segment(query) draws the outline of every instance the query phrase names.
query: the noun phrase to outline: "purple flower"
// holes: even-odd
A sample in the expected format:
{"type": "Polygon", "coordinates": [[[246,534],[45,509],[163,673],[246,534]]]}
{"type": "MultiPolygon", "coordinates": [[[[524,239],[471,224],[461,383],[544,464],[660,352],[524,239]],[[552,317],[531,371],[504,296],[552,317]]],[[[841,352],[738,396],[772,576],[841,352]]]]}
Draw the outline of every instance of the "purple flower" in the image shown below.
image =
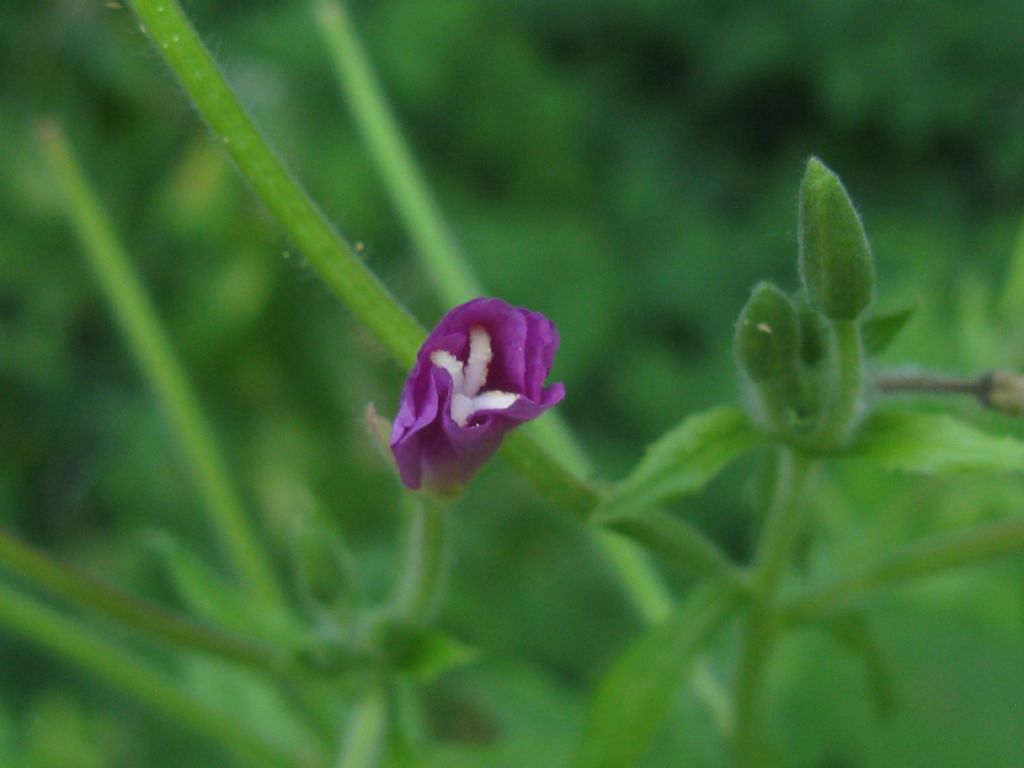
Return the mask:
{"type": "Polygon", "coordinates": [[[479,298],[451,309],[426,339],[402,391],[398,413],[394,421],[390,444],[404,484],[413,490],[423,485],[443,492],[467,481],[497,450],[505,433],[519,424],[535,418],[564,398],[564,385],[558,383],[543,387],[560,339],[553,323],[541,314],[513,306],[499,299],[479,298]]]}

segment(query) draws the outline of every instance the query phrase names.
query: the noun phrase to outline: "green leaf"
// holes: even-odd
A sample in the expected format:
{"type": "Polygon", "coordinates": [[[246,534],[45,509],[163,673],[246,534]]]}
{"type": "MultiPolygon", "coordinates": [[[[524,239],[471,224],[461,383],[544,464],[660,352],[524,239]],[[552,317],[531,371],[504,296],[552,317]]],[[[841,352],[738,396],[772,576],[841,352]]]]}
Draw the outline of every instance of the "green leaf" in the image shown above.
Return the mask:
{"type": "Polygon", "coordinates": [[[854,443],[846,452],[847,456],[877,461],[890,469],[908,472],[932,474],[978,471],[1024,471],[1024,443],[1009,436],[986,433],[964,422],[950,416],[916,412],[881,412],[873,415],[856,436],[854,443]]]}
{"type": "Polygon", "coordinates": [[[156,552],[170,579],[176,593],[189,610],[210,623],[230,631],[249,636],[277,645],[284,643],[298,643],[304,636],[301,630],[285,612],[278,607],[259,600],[227,582],[193,552],[165,532],[156,532],[150,536],[150,544],[156,552]]]}
{"type": "Polygon", "coordinates": [[[644,509],[667,500],[698,492],[726,465],[759,442],[760,437],[744,412],[736,406],[722,406],[689,417],[649,446],[643,458],[628,477],[619,483],[613,495],[594,511],[596,519],[611,519],[627,514],[636,514],[644,509]]]}
{"type": "Polygon", "coordinates": [[[735,592],[716,586],[698,587],[667,621],[651,630],[634,643],[613,665],[607,673],[593,699],[581,743],[569,764],[571,768],[625,768],[633,766],[646,750],[672,705],[674,697],[703,642],[728,617],[737,598],[735,592]]]}
{"type": "Polygon", "coordinates": [[[900,309],[885,313],[874,314],[863,322],[861,326],[862,340],[866,354],[870,356],[878,355],[888,348],[918,309],[918,304],[915,302],[900,309]]]}
{"type": "Polygon", "coordinates": [[[857,656],[865,666],[869,693],[876,715],[880,718],[888,716],[895,710],[897,703],[893,671],[881,646],[868,624],[867,619],[862,611],[846,611],[823,619],[815,624],[838,644],[857,656]]]}

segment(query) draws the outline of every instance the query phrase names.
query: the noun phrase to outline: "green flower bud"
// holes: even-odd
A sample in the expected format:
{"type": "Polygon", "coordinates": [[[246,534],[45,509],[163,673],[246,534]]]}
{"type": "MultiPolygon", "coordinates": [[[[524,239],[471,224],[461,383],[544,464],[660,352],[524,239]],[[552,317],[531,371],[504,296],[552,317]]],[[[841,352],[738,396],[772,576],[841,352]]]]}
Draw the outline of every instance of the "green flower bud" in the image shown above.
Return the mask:
{"type": "Polygon", "coordinates": [[[854,320],[871,303],[875,281],[873,260],[861,221],[839,178],[815,157],[809,160],[801,185],[799,204],[799,263],[801,278],[811,305],[831,320],[854,320]]]}
{"type": "Polygon", "coordinates": [[[770,283],[761,283],[754,288],[750,298],[741,313],[736,329],[735,346],[740,366],[754,382],[762,382],[789,377],[795,373],[797,368],[797,358],[800,346],[800,336],[796,312],[789,297],[778,288],[770,283]]]}

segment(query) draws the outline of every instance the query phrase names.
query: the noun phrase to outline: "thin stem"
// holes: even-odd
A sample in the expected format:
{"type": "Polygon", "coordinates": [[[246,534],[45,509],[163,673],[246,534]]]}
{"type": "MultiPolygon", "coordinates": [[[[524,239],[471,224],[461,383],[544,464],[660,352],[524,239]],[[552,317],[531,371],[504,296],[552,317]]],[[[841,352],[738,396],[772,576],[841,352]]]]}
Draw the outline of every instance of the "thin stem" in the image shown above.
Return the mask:
{"type": "Polygon", "coordinates": [[[62,132],[55,123],[46,123],[39,131],[40,140],[53,170],[54,179],[62,188],[71,218],[83,243],[88,260],[105,294],[118,325],[176,433],[223,545],[233,566],[254,592],[270,602],[281,603],[283,598],[268,558],[244,511],[240,496],[231,480],[226,464],[196,396],[149,299],[97,198],[90,188],[62,132]]]}
{"type": "Polygon", "coordinates": [[[1024,517],[1010,521],[988,524],[964,531],[913,543],[895,551],[852,575],[797,599],[784,609],[786,621],[799,622],[834,611],[873,592],[919,578],[945,572],[960,567],[977,564],[1009,555],[1024,553],[1024,517]]]}
{"type": "Polygon", "coordinates": [[[247,765],[299,768],[321,765],[322,761],[310,755],[297,755],[265,740],[263,736],[244,728],[223,713],[209,707],[200,700],[182,691],[171,677],[88,629],[0,582],[0,622],[32,642],[135,697],[162,715],[177,722],[237,755],[247,765]]]}
{"type": "Polygon", "coordinates": [[[735,686],[736,726],[735,745],[738,763],[745,768],[762,765],[764,755],[763,718],[763,690],[767,663],[776,639],[778,617],[776,604],[778,584],[803,525],[802,507],[800,497],[812,463],[807,457],[788,448],[779,448],[778,478],[774,499],[760,539],[753,567],[753,603],[741,631],[739,658],[735,686]]]}
{"type": "Polygon", "coordinates": [[[859,328],[856,321],[843,321],[835,320],[830,322],[832,331],[830,336],[833,380],[830,387],[828,400],[812,442],[819,447],[831,448],[843,444],[855,422],[863,385],[862,359],[863,355],[859,328]]]}
{"type": "Polygon", "coordinates": [[[357,702],[344,731],[344,738],[338,758],[335,764],[336,768],[372,768],[379,764],[383,752],[388,723],[385,692],[380,684],[373,684],[357,702]]]}
{"type": "Polygon", "coordinates": [[[916,372],[903,373],[895,372],[876,377],[873,382],[874,388],[881,393],[888,394],[920,393],[927,394],[964,394],[981,398],[985,391],[986,377],[966,379],[916,372]]]}
{"type": "Polygon", "coordinates": [[[449,553],[449,525],[447,505],[424,494],[414,494],[407,536],[406,557],[396,596],[395,607],[401,617],[414,624],[424,625],[429,623],[438,607],[445,584],[449,553]]]}
{"type": "Polygon", "coordinates": [[[348,103],[364,143],[375,163],[398,213],[416,245],[439,294],[448,305],[457,305],[484,293],[445,222],[409,147],[403,137],[345,7],[342,3],[319,0],[315,5],[317,23],[343,93],[348,103]]]}
{"type": "MultiPolygon", "coordinates": [[[[375,162],[394,205],[442,299],[449,305],[457,305],[486,293],[452,234],[407,142],[404,138],[344,4],[335,0],[319,0],[315,5],[317,25],[333,64],[342,92],[348,103],[364,143],[375,162]]],[[[550,413],[527,428],[575,471],[586,474],[590,469],[590,462],[557,413],[550,413]]]]}
{"type": "Polygon", "coordinates": [[[411,365],[424,336],[424,331],[359,258],[355,251],[335,230],[264,139],[226,82],[217,65],[177,3],[172,0],[129,0],[148,35],[213,133],[237,164],[242,174],[252,186],[257,196],[284,228],[328,287],[342,298],[355,315],[405,367],[411,365]]]}
{"type": "Polygon", "coordinates": [[[639,548],[636,543],[610,530],[598,530],[597,535],[598,543],[622,582],[626,592],[631,598],[640,617],[648,624],[656,624],[666,619],[670,613],[674,604],[673,596],[651,563],[645,551],[639,548]]]}
{"type": "Polygon", "coordinates": [[[179,649],[198,651],[229,661],[276,674],[293,674],[300,671],[290,666],[282,656],[273,649],[237,636],[209,628],[133,596],[75,567],[61,563],[34,549],[0,528],[0,564],[28,583],[54,596],[111,618],[127,627],[179,649]]]}
{"type": "Polygon", "coordinates": [[[607,528],[623,535],[639,543],[652,552],[659,554],[668,561],[692,574],[722,583],[738,593],[746,594],[750,589],[745,576],[713,541],[696,529],[664,511],[654,510],[640,516],[620,518],[607,522],[607,528]]]}

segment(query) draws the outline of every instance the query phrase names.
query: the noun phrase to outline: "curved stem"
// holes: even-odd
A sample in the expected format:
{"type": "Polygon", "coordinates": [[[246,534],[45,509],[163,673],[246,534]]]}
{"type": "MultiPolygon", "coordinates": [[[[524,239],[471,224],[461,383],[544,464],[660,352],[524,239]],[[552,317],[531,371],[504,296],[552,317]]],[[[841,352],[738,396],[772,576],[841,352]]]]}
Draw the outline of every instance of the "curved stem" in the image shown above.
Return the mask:
{"type": "Polygon", "coordinates": [[[170,676],[138,658],[133,654],[109,642],[96,633],[61,615],[56,611],[0,583],[0,622],[39,646],[95,675],[100,679],[138,699],[162,715],[179,723],[239,756],[243,764],[295,768],[323,765],[315,756],[293,754],[266,740],[261,735],[244,728],[229,717],[181,690],[170,676]]]}
{"type": "Polygon", "coordinates": [[[251,526],[211,427],[138,276],[95,195],[90,188],[62,133],[56,124],[46,123],[39,132],[43,148],[66,199],[69,213],[84,245],[89,262],[107,298],[114,316],[148,382],[176,433],[203,498],[232,565],[254,592],[270,602],[281,604],[284,598],[261,542],[251,526]]]}
{"type": "Polygon", "coordinates": [[[237,636],[211,629],[131,595],[76,568],[58,562],[34,549],[0,528],[0,564],[30,584],[54,596],[112,618],[127,627],[180,649],[197,651],[274,674],[298,674],[300,669],[290,666],[283,656],[273,649],[237,636]]]}
{"type": "Polygon", "coordinates": [[[760,539],[753,568],[753,603],[741,631],[739,658],[735,686],[736,723],[735,746],[739,764],[745,768],[752,768],[763,763],[764,748],[763,731],[763,688],[767,662],[775,642],[778,619],[776,602],[778,585],[784,568],[790,557],[803,525],[802,505],[798,503],[813,461],[789,448],[780,448],[777,486],[774,499],[760,539]]]}
{"type": "Polygon", "coordinates": [[[945,536],[930,538],[907,545],[889,554],[860,571],[833,584],[814,591],[795,600],[783,610],[786,621],[801,622],[833,611],[872,592],[919,578],[943,572],[964,566],[977,564],[1008,555],[1024,553],[1024,517],[1014,520],[984,525],[945,536]]]}

